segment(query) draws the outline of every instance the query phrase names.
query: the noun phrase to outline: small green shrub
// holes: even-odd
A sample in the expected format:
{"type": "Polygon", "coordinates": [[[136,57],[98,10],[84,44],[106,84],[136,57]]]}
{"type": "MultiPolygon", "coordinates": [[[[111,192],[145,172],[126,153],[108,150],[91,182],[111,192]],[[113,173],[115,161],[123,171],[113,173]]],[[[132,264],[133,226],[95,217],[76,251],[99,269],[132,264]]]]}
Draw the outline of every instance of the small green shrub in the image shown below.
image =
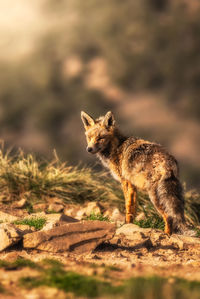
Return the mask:
{"type": "Polygon", "coordinates": [[[149,216],[148,218],[142,219],[137,221],[137,220],[134,221],[134,225],[135,224],[142,228],[151,228],[164,230],[164,226],[165,226],[164,222],[161,217],[160,217],[157,215],[153,216],[149,216]]]}
{"type": "Polygon", "coordinates": [[[20,269],[26,267],[37,269],[40,269],[40,267],[39,265],[35,263],[30,260],[22,258],[18,258],[13,262],[9,262],[5,260],[0,260],[0,268],[3,268],[7,270],[13,270],[20,269]]]}
{"type": "Polygon", "coordinates": [[[16,224],[27,225],[31,227],[35,227],[37,231],[38,230],[42,229],[46,222],[46,219],[44,218],[39,218],[33,217],[31,218],[25,218],[21,220],[17,220],[12,223],[16,224]]]}
{"type": "Polygon", "coordinates": [[[108,216],[102,216],[104,215],[100,213],[96,213],[92,212],[90,215],[85,217],[84,219],[87,220],[94,220],[92,221],[96,220],[110,222],[110,220],[108,216]]]}

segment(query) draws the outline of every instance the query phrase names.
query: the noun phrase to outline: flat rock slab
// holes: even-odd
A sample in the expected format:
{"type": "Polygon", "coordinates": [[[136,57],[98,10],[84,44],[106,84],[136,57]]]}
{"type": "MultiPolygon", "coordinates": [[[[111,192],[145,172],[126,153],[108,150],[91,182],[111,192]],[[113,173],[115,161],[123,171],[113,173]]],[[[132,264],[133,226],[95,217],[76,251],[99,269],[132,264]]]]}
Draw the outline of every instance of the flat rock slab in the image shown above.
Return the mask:
{"type": "Polygon", "coordinates": [[[0,251],[4,250],[5,249],[8,247],[13,245],[17,243],[21,240],[23,235],[22,231],[17,228],[12,224],[6,223],[2,223],[4,224],[0,224],[0,251]]]}
{"type": "Polygon", "coordinates": [[[79,222],[71,223],[61,225],[56,227],[49,230],[36,232],[25,235],[23,239],[23,244],[24,248],[35,248],[41,250],[52,252],[56,252],[71,251],[75,252],[80,253],[87,251],[92,251],[101,243],[112,238],[115,232],[115,224],[99,221],[83,221],[79,222]]]}

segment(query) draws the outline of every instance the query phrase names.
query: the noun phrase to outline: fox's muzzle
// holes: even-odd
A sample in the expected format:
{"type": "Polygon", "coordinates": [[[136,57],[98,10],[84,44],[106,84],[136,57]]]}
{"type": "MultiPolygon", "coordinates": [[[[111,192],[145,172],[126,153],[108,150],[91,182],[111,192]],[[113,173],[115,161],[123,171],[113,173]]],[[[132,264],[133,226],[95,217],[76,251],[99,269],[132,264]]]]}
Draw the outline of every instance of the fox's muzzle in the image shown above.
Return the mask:
{"type": "Polygon", "coordinates": [[[87,147],[86,149],[90,154],[93,150],[93,148],[91,147],[87,147]]]}
{"type": "Polygon", "coordinates": [[[94,154],[98,152],[98,149],[95,147],[88,146],[86,149],[87,151],[88,152],[92,154],[94,154]]]}

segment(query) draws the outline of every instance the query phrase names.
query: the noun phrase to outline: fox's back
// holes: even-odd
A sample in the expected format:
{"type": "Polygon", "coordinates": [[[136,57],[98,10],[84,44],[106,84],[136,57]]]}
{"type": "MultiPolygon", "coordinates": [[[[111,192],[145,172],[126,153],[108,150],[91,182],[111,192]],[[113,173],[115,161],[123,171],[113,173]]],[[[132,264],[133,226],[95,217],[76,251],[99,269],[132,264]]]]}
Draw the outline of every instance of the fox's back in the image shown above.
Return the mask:
{"type": "Polygon", "coordinates": [[[148,190],[157,185],[160,180],[168,178],[172,176],[178,177],[178,167],[177,162],[174,157],[167,152],[161,145],[140,139],[136,139],[130,136],[122,145],[119,162],[120,162],[121,177],[125,178],[138,188],[142,190],[148,190]]]}

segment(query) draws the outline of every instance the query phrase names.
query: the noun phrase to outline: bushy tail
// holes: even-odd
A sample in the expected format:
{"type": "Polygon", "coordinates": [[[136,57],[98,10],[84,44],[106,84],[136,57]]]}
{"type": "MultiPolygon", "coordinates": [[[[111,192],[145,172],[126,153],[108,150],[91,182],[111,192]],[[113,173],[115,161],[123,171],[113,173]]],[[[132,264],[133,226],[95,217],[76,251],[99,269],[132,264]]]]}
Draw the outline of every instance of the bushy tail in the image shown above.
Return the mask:
{"type": "Polygon", "coordinates": [[[165,178],[161,183],[160,181],[159,185],[157,189],[157,193],[159,198],[159,203],[162,207],[164,211],[165,214],[169,217],[172,227],[172,232],[177,233],[183,234],[186,230],[186,224],[184,214],[184,200],[183,196],[182,187],[178,179],[173,175],[169,176],[171,177],[165,178]]]}

